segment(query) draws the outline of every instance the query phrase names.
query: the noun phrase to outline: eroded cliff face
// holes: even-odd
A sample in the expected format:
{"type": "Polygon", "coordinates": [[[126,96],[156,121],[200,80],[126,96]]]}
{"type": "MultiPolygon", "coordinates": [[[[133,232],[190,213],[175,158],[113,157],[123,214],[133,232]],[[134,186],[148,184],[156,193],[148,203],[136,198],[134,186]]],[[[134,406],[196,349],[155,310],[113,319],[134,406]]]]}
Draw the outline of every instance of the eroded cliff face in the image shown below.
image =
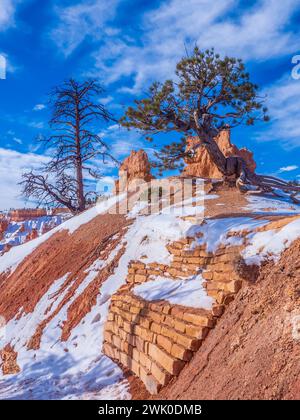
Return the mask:
{"type": "MultiPolygon", "coordinates": [[[[213,162],[204,146],[201,146],[196,149],[194,156],[185,159],[186,166],[181,174],[184,176],[192,176],[204,178],[213,178],[218,179],[222,178],[222,174],[213,162]]],[[[249,168],[253,171],[255,171],[256,167],[252,152],[245,148],[240,149],[231,143],[230,134],[230,129],[222,130],[216,139],[216,140],[221,150],[226,157],[235,156],[242,157],[246,162],[249,168]]],[[[192,150],[197,145],[199,141],[197,137],[187,137],[187,151],[192,150]]]]}
{"type": "Polygon", "coordinates": [[[154,178],[151,173],[151,166],[148,157],[147,153],[143,149],[136,151],[132,151],[130,155],[124,161],[120,167],[119,174],[119,179],[116,183],[116,190],[121,191],[119,192],[136,188],[140,183],[144,182],[148,182],[154,178]]]}
{"type": "Polygon", "coordinates": [[[1,220],[0,221],[0,240],[2,240],[4,235],[4,233],[7,229],[9,225],[9,221],[5,219],[1,220]]]}
{"type": "Polygon", "coordinates": [[[217,189],[198,196],[194,206],[187,205],[185,213],[179,212],[182,202],[173,205],[163,200],[163,211],[148,215],[135,208],[142,191],[137,191],[126,214],[115,213],[119,197],[112,197],[70,220],[42,237],[14,248],[0,258],[0,314],[3,318],[2,332],[0,316],[0,398],[40,399],[93,398],[148,398],[143,382],[151,393],[159,392],[159,398],[249,398],[296,398],[299,373],[299,345],[291,336],[291,329],[282,330],[283,323],[298,312],[299,304],[299,252],[299,241],[285,253],[286,259],[276,265],[273,260],[268,264],[265,258],[288,247],[300,234],[300,207],[266,196],[252,197],[241,195],[237,189],[218,185],[217,189]],[[255,283],[259,271],[252,259],[260,256],[263,269],[255,283]],[[198,220],[196,208],[205,206],[205,220],[198,220]],[[127,375],[131,378],[130,396],[127,375]],[[245,267],[244,259],[253,264],[245,267]],[[18,372],[18,377],[5,375],[18,372]]]}
{"type": "Polygon", "coordinates": [[[29,241],[30,241],[47,232],[60,224],[70,216],[67,209],[55,209],[49,213],[46,209],[40,209],[25,209],[13,210],[5,214],[0,214],[0,254],[6,252],[14,246],[18,246],[29,241]]]}
{"type": "Polygon", "coordinates": [[[298,240],[284,252],[276,265],[272,260],[263,266],[256,282],[246,282],[215,327],[209,334],[200,349],[190,363],[182,371],[177,380],[161,391],[156,398],[161,399],[193,399],[197,400],[210,399],[300,399],[300,300],[299,286],[300,270],[300,241],[298,240]]]}
{"type": "Polygon", "coordinates": [[[47,216],[47,210],[42,208],[40,209],[21,209],[11,210],[7,215],[10,221],[14,222],[18,222],[33,219],[35,218],[47,216]]]}

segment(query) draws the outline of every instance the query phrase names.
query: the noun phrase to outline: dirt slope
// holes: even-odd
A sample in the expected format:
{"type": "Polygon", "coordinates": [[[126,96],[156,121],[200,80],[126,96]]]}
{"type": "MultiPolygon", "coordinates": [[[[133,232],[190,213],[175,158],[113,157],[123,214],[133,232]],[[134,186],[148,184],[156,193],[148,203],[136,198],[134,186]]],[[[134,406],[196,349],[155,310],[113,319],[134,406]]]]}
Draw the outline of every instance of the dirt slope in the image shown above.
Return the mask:
{"type": "MultiPolygon", "coordinates": [[[[116,247],[125,232],[123,229],[130,223],[121,215],[102,214],[98,216],[88,223],[83,225],[71,235],[66,231],[58,232],[40,246],[28,257],[23,261],[12,275],[6,278],[4,274],[0,275],[0,314],[8,321],[18,314],[22,307],[24,313],[32,312],[40,300],[49,289],[55,280],[71,272],[63,288],[71,287],[61,306],[70,299],[86,276],[85,270],[100,256],[105,259],[110,251],[116,247]]],[[[70,329],[76,325],[95,303],[99,286],[108,276],[113,267],[109,267],[91,283],[88,289],[75,300],[69,311],[67,321],[64,326],[63,335],[65,339],[70,329]]],[[[31,343],[30,347],[37,348],[39,342],[31,343]]],[[[42,323],[43,327],[48,320],[46,315],[42,323]]],[[[115,258],[114,265],[119,261],[115,258]]],[[[37,331],[39,337],[41,331],[37,331]]]]}
{"type": "Polygon", "coordinates": [[[300,239],[288,249],[283,253],[278,264],[271,262],[264,266],[258,279],[255,284],[247,284],[242,288],[234,302],[232,302],[214,330],[210,332],[203,345],[189,365],[182,371],[178,379],[162,390],[156,399],[300,399],[300,335],[299,331],[300,327],[300,239]]]}
{"type": "MultiPolygon", "coordinates": [[[[90,222],[84,224],[75,219],[76,230],[57,230],[23,260],[12,274],[0,274],[0,314],[6,322],[6,335],[0,348],[2,362],[0,366],[4,374],[19,373],[14,376],[3,378],[0,371],[0,398],[15,398],[16,394],[25,399],[60,398],[79,396],[85,398],[102,395],[110,395],[120,399],[130,397],[126,390],[130,386],[132,398],[149,398],[140,382],[125,371],[125,381],[120,368],[101,353],[103,326],[106,318],[110,296],[125,282],[129,261],[136,258],[136,249],[131,247],[131,242],[141,249],[141,256],[145,254],[145,243],[149,244],[146,254],[157,254],[152,249],[165,245],[166,240],[163,229],[182,233],[176,216],[171,220],[149,219],[155,228],[143,217],[135,220],[122,215],[97,212],[93,219],[83,217],[90,222]],[[28,380],[32,385],[28,392],[28,380]]],[[[300,266],[300,243],[298,240],[283,256],[278,265],[270,264],[265,266],[256,284],[246,284],[194,358],[177,379],[161,392],[159,399],[276,398],[296,398],[300,396],[299,373],[299,343],[292,338],[290,320],[292,315],[300,315],[299,288],[300,266]]],[[[216,187],[211,198],[205,202],[205,216],[222,218],[240,215],[256,218],[266,217],[272,221],[269,228],[279,228],[279,224],[288,223],[294,215],[290,206],[284,206],[288,219],[280,214],[266,213],[265,200],[255,211],[247,207],[249,203],[245,197],[227,188],[220,190],[216,187]]],[[[196,225],[197,221],[192,213],[190,223],[196,225]]],[[[137,197],[133,197],[130,209],[136,202],[137,197]]]]}

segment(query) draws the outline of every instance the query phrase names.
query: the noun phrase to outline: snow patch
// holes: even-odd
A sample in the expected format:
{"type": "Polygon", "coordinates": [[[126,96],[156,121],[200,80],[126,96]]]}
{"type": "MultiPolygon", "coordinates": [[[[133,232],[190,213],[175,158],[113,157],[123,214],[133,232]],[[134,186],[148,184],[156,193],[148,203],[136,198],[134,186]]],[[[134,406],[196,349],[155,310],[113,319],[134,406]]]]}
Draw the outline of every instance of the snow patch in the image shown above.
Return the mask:
{"type": "Polygon", "coordinates": [[[154,280],[142,284],[134,287],[133,292],[136,295],[148,301],[159,300],[166,300],[172,304],[176,304],[196,308],[201,308],[209,310],[211,309],[214,302],[214,299],[208,296],[204,287],[203,286],[203,279],[201,275],[198,275],[188,279],[173,280],[162,277],[158,277],[154,280]]]}
{"type": "Polygon", "coordinates": [[[66,230],[71,234],[73,233],[84,224],[88,223],[98,215],[103,213],[118,202],[124,198],[124,194],[122,195],[112,197],[105,201],[101,202],[92,208],[68,220],[45,234],[33,240],[13,248],[0,257],[0,273],[8,272],[12,273],[25,258],[29,255],[39,246],[56,233],[61,231],[66,230]]]}
{"type": "Polygon", "coordinates": [[[257,195],[257,196],[253,195],[245,196],[249,203],[244,209],[256,213],[272,213],[288,215],[289,214],[296,214],[300,213],[300,205],[292,204],[289,196],[282,192],[278,191],[278,194],[281,194],[281,197],[273,198],[275,197],[261,196],[257,195]]]}
{"type": "Polygon", "coordinates": [[[177,218],[175,214],[153,214],[155,215],[143,216],[139,216],[135,221],[130,230],[132,237],[131,241],[128,241],[128,246],[127,248],[132,260],[143,260],[143,262],[148,263],[154,262],[166,264],[171,261],[171,256],[165,246],[170,242],[176,241],[185,236],[186,231],[191,227],[191,223],[187,221],[177,218]]]}
{"type": "Polygon", "coordinates": [[[256,228],[261,227],[269,223],[269,220],[258,220],[248,217],[234,217],[232,218],[210,219],[205,220],[202,225],[194,225],[188,230],[186,236],[193,237],[195,236],[195,241],[192,243],[191,248],[192,249],[200,245],[206,244],[206,248],[208,252],[215,252],[220,245],[231,246],[238,246],[244,244],[244,238],[237,233],[244,231],[251,231],[256,228]]]}
{"type": "Polygon", "coordinates": [[[300,237],[300,218],[289,223],[280,229],[278,230],[272,230],[261,232],[253,233],[248,236],[249,245],[242,251],[242,255],[248,265],[254,264],[259,265],[263,260],[268,259],[278,260],[281,254],[286,248],[290,246],[292,242],[300,237]]]}

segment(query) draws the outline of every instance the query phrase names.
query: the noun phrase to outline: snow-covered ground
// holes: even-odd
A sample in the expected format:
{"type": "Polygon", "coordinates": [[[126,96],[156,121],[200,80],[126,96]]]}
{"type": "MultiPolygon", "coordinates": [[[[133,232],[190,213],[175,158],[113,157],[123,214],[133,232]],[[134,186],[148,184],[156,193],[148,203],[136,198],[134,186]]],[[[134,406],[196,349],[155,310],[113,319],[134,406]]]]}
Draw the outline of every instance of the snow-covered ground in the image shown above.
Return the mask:
{"type": "MultiPolygon", "coordinates": [[[[0,349],[10,342],[18,353],[18,363],[21,369],[20,374],[0,380],[0,398],[64,399],[77,398],[96,398],[123,399],[130,398],[127,381],[122,381],[122,373],[119,367],[101,353],[104,326],[107,316],[111,297],[126,281],[128,263],[133,259],[142,259],[147,262],[164,261],[171,259],[165,246],[170,242],[180,239],[191,225],[174,214],[158,214],[147,216],[137,216],[122,241],[112,252],[106,261],[97,258],[86,272],[86,277],[71,300],[69,300],[47,325],[43,333],[39,350],[27,350],[27,343],[46,313],[50,316],[69,291],[63,287],[67,277],[56,280],[35,308],[33,313],[26,314],[22,311],[6,325],[6,336],[0,341],[0,349]],[[96,304],[74,329],[66,343],[60,340],[62,323],[67,319],[67,311],[74,300],[84,291],[97,275],[114,257],[123,244],[127,244],[125,251],[114,274],[109,277],[100,288],[96,304]]],[[[70,220],[39,238],[11,250],[6,255],[8,259],[0,258],[0,272],[14,268],[41,243],[48,239],[54,232],[64,229],[73,232],[83,224],[89,222],[101,212],[107,210],[107,204],[103,207],[94,208],[70,220]]],[[[109,200],[110,206],[115,203],[116,197],[109,200]]]]}
{"type": "Polygon", "coordinates": [[[291,214],[300,214],[300,205],[292,203],[290,199],[285,196],[280,197],[268,196],[252,195],[248,195],[246,199],[250,202],[245,208],[245,209],[257,214],[273,213],[286,215],[291,214]]]}
{"type": "Polygon", "coordinates": [[[203,286],[203,279],[201,275],[198,275],[187,279],[176,280],[159,277],[152,281],[150,281],[134,287],[133,292],[138,296],[146,300],[152,301],[155,300],[164,300],[168,301],[172,304],[176,304],[185,306],[210,310],[214,302],[214,299],[208,296],[203,286]]]}
{"type": "MultiPolygon", "coordinates": [[[[194,225],[191,221],[183,220],[178,210],[172,211],[165,210],[160,214],[142,215],[138,214],[145,209],[145,203],[137,203],[129,215],[134,220],[122,240],[111,253],[107,260],[97,258],[86,271],[86,276],[74,295],[47,324],[43,333],[39,350],[27,350],[27,343],[42,320],[54,313],[68,292],[64,285],[68,278],[68,274],[61,279],[57,279],[39,302],[32,313],[26,315],[21,309],[19,314],[6,324],[6,333],[0,340],[0,349],[10,342],[18,353],[18,363],[22,370],[20,374],[0,379],[0,398],[43,399],[130,399],[127,381],[123,377],[121,369],[101,352],[104,326],[107,316],[111,297],[126,281],[128,263],[132,260],[141,260],[147,263],[154,262],[168,264],[172,259],[166,248],[167,244],[187,236],[196,235],[194,246],[206,243],[208,251],[213,251],[221,244],[241,245],[246,239],[248,244],[244,252],[245,259],[250,262],[259,254],[261,259],[268,257],[270,251],[277,255],[296,238],[300,236],[300,218],[277,231],[253,232],[256,228],[261,228],[267,224],[268,220],[257,220],[250,217],[231,217],[219,219],[207,219],[200,225],[194,225]],[[71,332],[69,339],[65,342],[60,342],[62,324],[67,318],[68,309],[74,301],[91,283],[105,266],[114,259],[117,253],[124,245],[125,250],[114,273],[110,275],[100,288],[96,303],[91,310],[71,332]]],[[[210,308],[213,302],[206,294],[201,275],[194,278],[177,280],[160,278],[135,287],[134,292],[147,300],[165,299],[173,303],[194,307],[210,308]]],[[[81,226],[105,211],[119,200],[115,196],[97,206],[67,221],[53,230],[34,240],[14,248],[0,258],[0,273],[9,270],[14,270],[32,251],[58,231],[67,230],[71,235],[81,226]]],[[[252,211],[265,209],[265,202],[261,200],[257,202],[254,198],[249,200],[249,206],[253,206],[252,211]]],[[[287,205],[278,200],[279,212],[287,205]]],[[[267,208],[271,206],[268,198],[267,208]]],[[[196,210],[194,206],[188,212],[196,210]]]]}
{"type": "Polygon", "coordinates": [[[242,245],[244,241],[244,236],[238,235],[237,232],[250,232],[257,228],[268,224],[268,220],[257,220],[250,217],[225,217],[227,218],[213,219],[208,219],[203,221],[203,224],[199,225],[193,225],[187,232],[186,236],[195,237],[195,240],[191,247],[192,248],[201,245],[206,244],[207,251],[214,252],[221,245],[242,245]]]}
{"type": "Polygon", "coordinates": [[[121,195],[111,197],[107,200],[100,203],[88,210],[75,217],[73,217],[55,228],[35,239],[15,247],[14,247],[6,253],[0,257],[0,273],[9,271],[12,273],[23,260],[29,255],[39,246],[51,237],[51,236],[60,231],[67,230],[71,234],[73,233],[84,224],[87,223],[93,219],[98,215],[103,213],[118,202],[125,198],[121,195]]]}
{"type": "Polygon", "coordinates": [[[276,230],[270,230],[261,232],[257,232],[248,236],[248,244],[242,252],[242,254],[247,264],[254,264],[259,265],[263,260],[268,259],[278,260],[278,259],[283,251],[290,246],[293,241],[300,237],[300,218],[289,223],[280,229],[276,230]]]}
{"type": "Polygon", "coordinates": [[[3,233],[2,238],[0,241],[0,252],[2,251],[5,245],[18,246],[22,244],[27,240],[29,235],[34,231],[40,236],[46,231],[50,230],[61,224],[67,216],[70,217],[69,215],[62,215],[52,216],[47,216],[37,217],[33,219],[22,221],[23,222],[10,221],[7,229],[3,233]]]}

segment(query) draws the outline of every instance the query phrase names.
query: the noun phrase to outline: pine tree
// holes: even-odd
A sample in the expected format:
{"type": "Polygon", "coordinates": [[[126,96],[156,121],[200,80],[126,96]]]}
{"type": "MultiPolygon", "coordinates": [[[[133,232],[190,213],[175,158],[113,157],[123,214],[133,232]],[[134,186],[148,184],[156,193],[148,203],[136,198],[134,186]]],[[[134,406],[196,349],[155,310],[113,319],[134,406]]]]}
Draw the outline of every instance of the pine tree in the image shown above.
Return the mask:
{"type": "Polygon", "coordinates": [[[252,125],[257,121],[269,121],[267,109],[264,105],[264,98],[259,95],[258,86],[251,82],[249,75],[242,60],[227,56],[223,58],[212,49],[204,52],[195,47],[191,56],[185,57],[177,63],[175,80],[168,80],[163,83],[157,82],[153,83],[146,97],[142,99],[135,100],[135,107],[129,107],[121,120],[121,124],[129,129],[137,129],[144,133],[147,140],[152,141],[155,134],[175,132],[183,134],[184,138],[167,145],[156,154],[159,160],[157,165],[161,170],[178,168],[183,157],[195,153],[198,147],[204,146],[215,164],[223,175],[224,179],[235,176],[237,186],[242,190],[248,189],[250,185],[254,186],[263,191],[274,192],[277,187],[293,193],[299,192],[300,189],[274,177],[258,175],[252,172],[248,167],[244,159],[240,157],[225,157],[215,140],[220,131],[226,127],[233,128],[241,124],[252,125]],[[197,136],[199,141],[192,150],[186,151],[185,137],[190,135],[197,136]]]}

